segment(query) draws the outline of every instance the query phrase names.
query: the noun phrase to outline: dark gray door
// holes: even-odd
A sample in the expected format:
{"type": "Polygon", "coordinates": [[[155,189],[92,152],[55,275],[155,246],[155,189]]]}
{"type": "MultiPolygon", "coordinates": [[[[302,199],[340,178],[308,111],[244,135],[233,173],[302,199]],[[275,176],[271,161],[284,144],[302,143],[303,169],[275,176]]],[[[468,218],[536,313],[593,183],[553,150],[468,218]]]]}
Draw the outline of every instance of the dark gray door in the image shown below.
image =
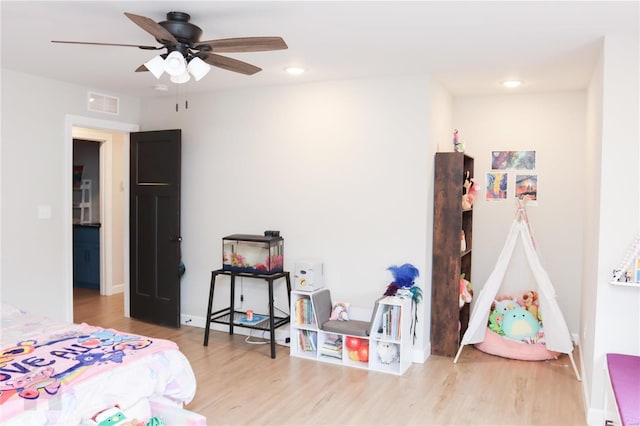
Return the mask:
{"type": "Polygon", "coordinates": [[[181,130],[168,130],[164,131],[138,132],[130,134],[130,317],[153,323],[174,327],[180,327],[180,276],[179,272],[180,254],[180,198],[181,164],[181,130]]]}

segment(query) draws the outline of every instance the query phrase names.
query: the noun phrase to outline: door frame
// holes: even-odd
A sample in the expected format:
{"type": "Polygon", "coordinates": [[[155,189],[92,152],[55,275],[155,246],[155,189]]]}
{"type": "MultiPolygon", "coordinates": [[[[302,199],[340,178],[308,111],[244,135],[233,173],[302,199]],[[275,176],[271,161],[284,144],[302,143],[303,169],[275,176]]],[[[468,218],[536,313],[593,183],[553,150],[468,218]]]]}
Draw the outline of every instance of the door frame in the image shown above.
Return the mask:
{"type": "MultiPolygon", "coordinates": [[[[64,174],[63,196],[64,202],[62,216],[68,218],[72,218],[72,202],[73,198],[72,181],[73,145],[73,128],[78,127],[113,132],[123,132],[124,170],[124,220],[123,226],[124,264],[124,316],[129,317],[129,172],[129,133],[139,131],[139,125],[134,123],[127,123],[67,114],[65,118],[65,136],[63,168],[70,172],[64,174]]],[[[65,314],[66,320],[73,322],[73,226],[72,221],[68,219],[65,223],[65,228],[63,245],[65,253],[65,273],[67,285],[65,290],[69,308],[65,314]]],[[[111,165],[105,163],[111,160],[110,156],[103,156],[102,152],[106,147],[102,142],[100,159],[101,171],[100,175],[101,182],[111,181],[111,165]]],[[[104,203],[101,203],[101,220],[107,220],[100,232],[102,237],[110,231],[109,215],[103,215],[104,203]]],[[[101,295],[105,276],[103,264],[106,259],[106,250],[102,250],[103,245],[101,242],[101,295]]]]}

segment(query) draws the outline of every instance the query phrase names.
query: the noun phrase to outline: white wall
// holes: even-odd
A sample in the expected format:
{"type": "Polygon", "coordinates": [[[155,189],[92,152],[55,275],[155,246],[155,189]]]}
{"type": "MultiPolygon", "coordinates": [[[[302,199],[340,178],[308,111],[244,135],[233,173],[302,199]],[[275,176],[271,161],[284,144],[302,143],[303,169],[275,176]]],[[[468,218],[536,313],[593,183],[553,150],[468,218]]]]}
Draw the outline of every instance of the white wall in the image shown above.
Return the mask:
{"type": "Polygon", "coordinates": [[[592,78],[589,90],[590,108],[590,158],[599,158],[600,181],[592,189],[597,193],[590,197],[588,207],[600,212],[590,216],[585,233],[585,244],[589,255],[585,260],[585,287],[588,291],[583,299],[582,337],[585,342],[584,358],[586,379],[584,383],[585,395],[589,409],[587,421],[591,424],[602,424],[604,420],[602,414],[605,384],[606,353],[623,353],[640,355],[640,289],[609,285],[612,271],[622,260],[634,238],[640,230],[640,170],[638,166],[640,159],[640,130],[638,125],[640,84],[639,47],[638,38],[606,37],[604,41],[602,56],[592,78]]]}
{"type": "Polygon", "coordinates": [[[584,168],[586,129],[586,92],[580,91],[556,93],[517,95],[465,97],[454,97],[454,122],[460,133],[460,140],[465,143],[467,153],[474,157],[475,175],[482,187],[474,207],[472,286],[477,293],[492,271],[501,251],[515,214],[514,183],[516,174],[537,174],[539,183],[537,205],[528,206],[529,219],[543,264],[555,287],[558,301],[571,333],[577,334],[579,329],[582,262],[582,235],[584,215],[585,177],[590,172],[584,168]],[[508,151],[529,150],[536,151],[536,168],[532,171],[509,171],[508,199],[503,201],[486,201],[485,196],[486,174],[491,171],[492,151],[508,151]]]}
{"type": "Polygon", "coordinates": [[[43,314],[61,320],[70,320],[71,304],[71,208],[71,141],[66,139],[65,118],[67,114],[134,123],[138,122],[139,100],[120,95],[121,111],[117,117],[87,112],[87,88],[32,76],[2,69],[2,155],[1,159],[2,227],[2,263],[0,287],[2,299],[17,304],[25,309],[43,314]],[[51,218],[38,219],[38,206],[51,207],[51,218]]]}
{"type": "MultiPolygon", "coordinates": [[[[375,300],[391,281],[388,266],[410,262],[422,272],[418,282],[428,292],[427,260],[430,265],[430,248],[425,241],[432,214],[429,208],[432,162],[429,120],[442,114],[429,101],[429,80],[425,77],[341,81],[282,87],[217,92],[189,98],[189,109],[175,113],[175,97],[143,103],[142,130],[183,128],[182,165],[182,244],[186,273],[182,280],[182,313],[196,324],[204,322],[211,269],[221,268],[221,238],[234,233],[260,234],[267,229],[278,229],[285,240],[285,269],[292,271],[296,259],[319,258],[325,262],[327,283],[334,299],[350,302],[357,313],[367,318],[375,300]]],[[[266,306],[266,285],[244,280],[245,308],[266,306]]],[[[228,304],[228,287],[218,286],[213,308],[220,308],[228,304]]],[[[276,305],[286,308],[286,293],[276,290],[276,305]]]]}

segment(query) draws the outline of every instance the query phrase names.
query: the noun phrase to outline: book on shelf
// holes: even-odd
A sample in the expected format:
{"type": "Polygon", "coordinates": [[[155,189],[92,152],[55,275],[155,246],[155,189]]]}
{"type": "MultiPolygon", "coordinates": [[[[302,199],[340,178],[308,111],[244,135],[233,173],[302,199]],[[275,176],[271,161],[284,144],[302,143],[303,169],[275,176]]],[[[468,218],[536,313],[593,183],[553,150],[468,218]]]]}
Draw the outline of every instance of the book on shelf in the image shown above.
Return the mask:
{"type": "Polygon", "coordinates": [[[307,324],[309,325],[314,323],[312,304],[308,297],[302,297],[296,300],[295,308],[296,314],[296,320],[298,324],[307,324]]]}
{"type": "Polygon", "coordinates": [[[333,337],[329,337],[324,341],[322,346],[320,349],[320,354],[323,355],[332,357],[340,359],[342,358],[342,338],[338,336],[333,337]]]}
{"type": "Polygon", "coordinates": [[[317,346],[316,343],[317,333],[312,331],[306,330],[298,330],[299,337],[298,340],[300,350],[304,352],[315,352],[317,346]]]}
{"type": "Polygon", "coordinates": [[[400,307],[396,305],[391,305],[393,306],[386,307],[384,311],[381,316],[381,324],[377,331],[384,337],[389,338],[393,340],[398,340],[401,336],[401,311],[400,307]]]}

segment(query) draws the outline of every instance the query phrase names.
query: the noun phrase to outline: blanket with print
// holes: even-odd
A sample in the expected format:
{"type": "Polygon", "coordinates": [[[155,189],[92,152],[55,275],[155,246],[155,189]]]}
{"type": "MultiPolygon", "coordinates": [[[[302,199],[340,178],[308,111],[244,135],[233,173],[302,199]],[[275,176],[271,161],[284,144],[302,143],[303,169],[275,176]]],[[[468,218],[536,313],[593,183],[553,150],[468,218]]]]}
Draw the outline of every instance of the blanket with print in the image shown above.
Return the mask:
{"type": "Polygon", "coordinates": [[[160,351],[177,348],[176,344],[169,341],[128,334],[112,329],[107,329],[81,324],[68,329],[17,342],[14,346],[4,348],[0,353],[0,411],[7,415],[6,411],[21,404],[10,404],[10,401],[52,398],[86,379],[96,376],[119,365],[127,364],[160,351]]]}

